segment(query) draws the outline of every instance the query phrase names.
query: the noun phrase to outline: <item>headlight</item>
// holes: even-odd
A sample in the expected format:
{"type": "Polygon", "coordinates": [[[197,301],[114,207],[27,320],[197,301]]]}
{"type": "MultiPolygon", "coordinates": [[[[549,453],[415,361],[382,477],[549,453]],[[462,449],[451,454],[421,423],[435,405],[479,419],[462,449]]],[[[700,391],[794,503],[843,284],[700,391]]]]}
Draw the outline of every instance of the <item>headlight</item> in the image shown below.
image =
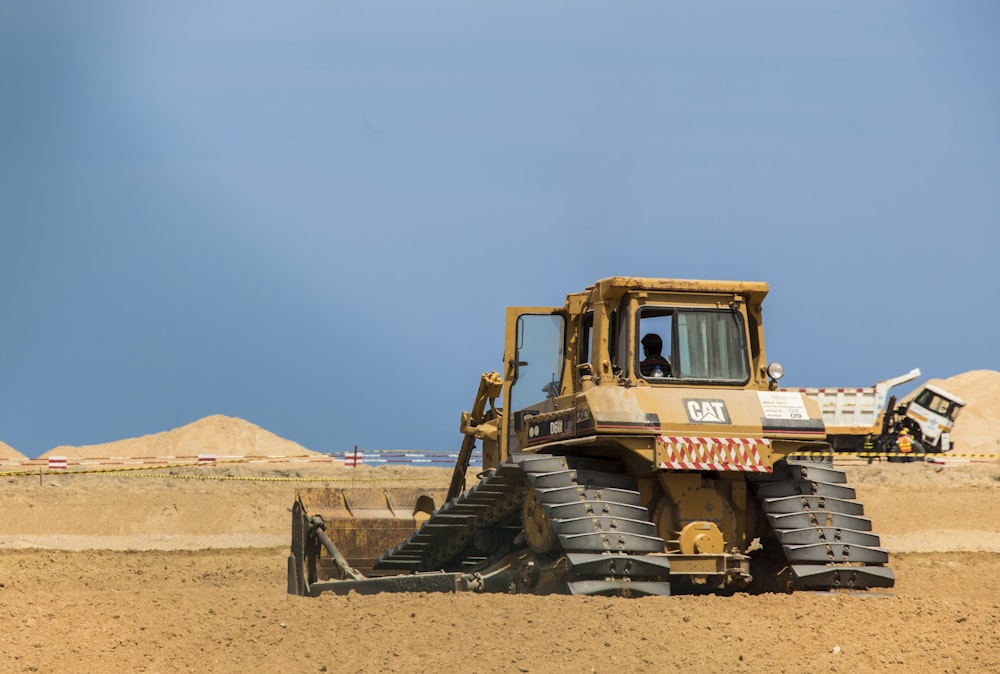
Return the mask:
{"type": "Polygon", "coordinates": [[[767,374],[772,380],[776,381],[781,379],[784,375],[784,371],[783,367],[780,363],[776,362],[772,362],[767,366],[766,370],[767,374]]]}

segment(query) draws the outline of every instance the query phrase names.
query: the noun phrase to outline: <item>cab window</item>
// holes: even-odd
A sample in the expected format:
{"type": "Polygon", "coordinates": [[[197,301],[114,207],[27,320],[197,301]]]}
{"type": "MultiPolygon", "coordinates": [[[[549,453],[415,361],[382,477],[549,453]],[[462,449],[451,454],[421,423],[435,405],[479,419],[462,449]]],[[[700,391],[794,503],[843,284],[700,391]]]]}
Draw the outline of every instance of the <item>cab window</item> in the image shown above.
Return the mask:
{"type": "Polygon", "coordinates": [[[726,383],[744,383],[749,380],[749,366],[743,318],[739,312],[726,310],[711,310],[647,306],[640,309],[636,342],[637,365],[636,373],[650,381],[663,382],[686,380],[726,383]],[[650,334],[655,334],[662,342],[662,356],[670,363],[670,375],[665,377],[652,376],[650,367],[641,365],[644,358],[650,358],[650,349],[643,350],[643,345],[656,344],[658,340],[642,341],[650,334]]]}
{"type": "Polygon", "coordinates": [[[657,307],[644,307],[639,310],[639,326],[637,332],[638,343],[636,350],[639,360],[636,372],[643,378],[658,379],[672,377],[674,332],[673,328],[674,310],[657,307]]]}
{"type": "Polygon", "coordinates": [[[917,404],[933,412],[950,419],[954,420],[960,407],[949,400],[927,389],[921,392],[916,401],[917,404]]]}
{"type": "Polygon", "coordinates": [[[511,387],[510,397],[513,410],[520,410],[544,400],[556,397],[560,393],[564,348],[565,328],[563,316],[559,315],[539,315],[525,314],[518,318],[517,328],[516,375],[511,387]]]}

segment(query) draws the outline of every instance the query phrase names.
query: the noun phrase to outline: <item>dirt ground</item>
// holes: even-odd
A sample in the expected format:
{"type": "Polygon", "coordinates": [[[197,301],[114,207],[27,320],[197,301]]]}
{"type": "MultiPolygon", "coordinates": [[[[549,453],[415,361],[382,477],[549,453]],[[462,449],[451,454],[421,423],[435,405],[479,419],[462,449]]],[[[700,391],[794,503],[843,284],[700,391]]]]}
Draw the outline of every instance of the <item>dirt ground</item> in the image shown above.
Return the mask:
{"type": "Polygon", "coordinates": [[[717,597],[618,598],[419,594],[304,598],[286,595],[286,564],[291,502],[298,486],[341,485],[353,475],[356,484],[444,486],[450,474],[446,469],[361,467],[354,472],[336,465],[242,465],[117,473],[4,476],[0,497],[0,670],[12,672],[441,672],[612,672],[692,671],[705,672],[1000,672],[1000,461],[939,466],[924,463],[845,466],[891,557],[898,585],[885,597],[811,594],[717,597]]]}

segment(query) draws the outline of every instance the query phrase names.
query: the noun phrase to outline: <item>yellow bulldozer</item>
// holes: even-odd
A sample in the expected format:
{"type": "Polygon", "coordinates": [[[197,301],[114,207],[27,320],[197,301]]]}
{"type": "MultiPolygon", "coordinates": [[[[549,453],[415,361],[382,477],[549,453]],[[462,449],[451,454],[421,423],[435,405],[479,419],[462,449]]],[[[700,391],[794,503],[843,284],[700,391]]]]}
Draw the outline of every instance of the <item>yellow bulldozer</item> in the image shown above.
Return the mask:
{"type": "Polygon", "coordinates": [[[765,359],[762,309],[767,283],[611,277],[567,297],[563,307],[508,307],[502,372],[483,373],[472,411],[461,413],[462,444],[450,483],[437,490],[310,489],[300,491],[294,504],[287,587],[291,594],[403,591],[461,591],[632,596],[734,591],[863,590],[892,587],[894,579],[886,553],[843,473],[828,462],[806,458],[830,451],[817,403],[798,392],[777,390],[782,367],[765,359]],[[465,483],[476,442],[481,442],[483,470],[471,487],[465,483]]]}

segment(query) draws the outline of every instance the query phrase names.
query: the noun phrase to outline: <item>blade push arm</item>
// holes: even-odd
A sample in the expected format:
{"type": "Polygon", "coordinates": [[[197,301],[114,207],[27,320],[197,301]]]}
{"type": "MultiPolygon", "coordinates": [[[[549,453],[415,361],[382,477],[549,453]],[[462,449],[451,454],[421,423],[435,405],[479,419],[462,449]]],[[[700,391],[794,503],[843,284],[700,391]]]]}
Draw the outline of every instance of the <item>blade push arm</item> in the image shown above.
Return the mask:
{"type": "MultiPolygon", "coordinates": [[[[483,437],[484,431],[480,426],[485,419],[485,413],[487,404],[495,411],[494,401],[500,394],[502,386],[502,379],[497,372],[483,373],[471,413],[462,413],[462,419],[461,430],[464,436],[461,448],[455,466],[447,497],[448,500],[458,497],[465,489],[465,476],[477,438],[483,437]]],[[[491,432],[496,432],[494,427],[491,432]]]]}

